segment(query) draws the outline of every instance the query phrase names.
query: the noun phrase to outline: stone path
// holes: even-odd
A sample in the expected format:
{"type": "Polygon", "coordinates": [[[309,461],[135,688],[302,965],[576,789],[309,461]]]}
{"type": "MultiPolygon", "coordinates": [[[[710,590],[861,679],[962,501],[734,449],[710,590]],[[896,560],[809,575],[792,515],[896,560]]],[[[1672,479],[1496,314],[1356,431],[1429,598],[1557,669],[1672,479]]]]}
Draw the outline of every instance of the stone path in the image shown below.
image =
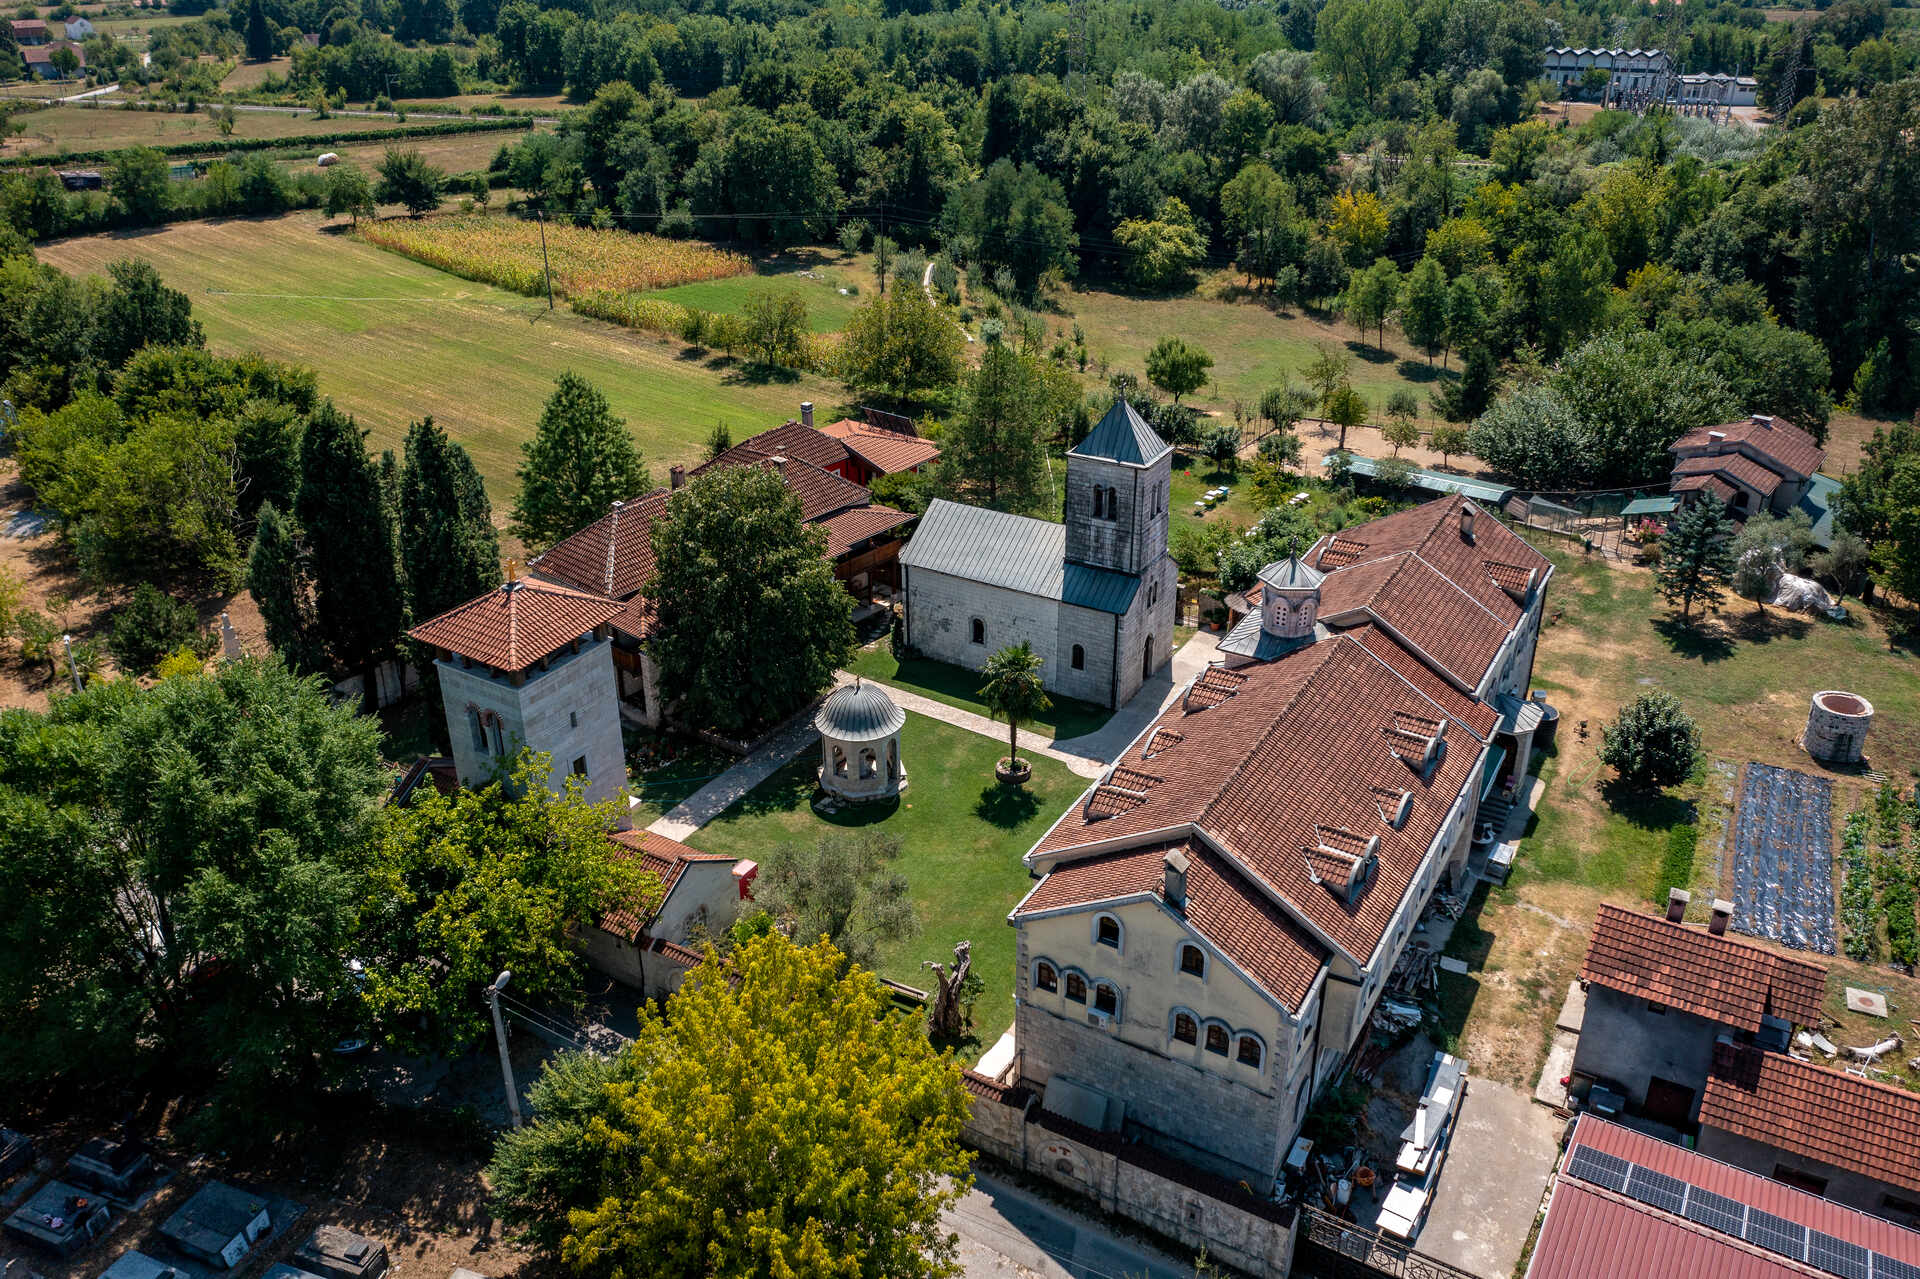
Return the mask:
{"type": "MultiPolygon", "coordinates": [[[[1022,731],[1021,752],[1057,760],[1079,776],[1095,779],[1164,709],[1186,684],[1218,655],[1218,636],[1200,631],[1178,650],[1166,671],[1149,682],[1099,730],[1073,739],[1045,744],[1046,738],[1022,731]]],[[[675,840],[685,840],[774,773],[816,744],[812,706],[770,736],[760,747],[647,827],[650,832],[675,840]]],[[[941,702],[893,684],[883,684],[892,700],[903,709],[1002,742],[1007,738],[1007,726],[986,716],[941,702]]],[[[852,683],[855,677],[843,670],[836,675],[835,688],[852,683]]]]}

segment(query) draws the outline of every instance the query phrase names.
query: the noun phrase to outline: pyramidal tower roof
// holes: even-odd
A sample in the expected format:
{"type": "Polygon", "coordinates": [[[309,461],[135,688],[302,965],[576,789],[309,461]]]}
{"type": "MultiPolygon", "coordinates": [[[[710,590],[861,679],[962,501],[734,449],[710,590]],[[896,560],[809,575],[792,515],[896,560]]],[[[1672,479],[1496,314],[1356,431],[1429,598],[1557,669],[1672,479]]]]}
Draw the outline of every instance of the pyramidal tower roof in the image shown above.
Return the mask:
{"type": "Polygon", "coordinates": [[[1257,581],[1279,590],[1317,589],[1324,580],[1324,574],[1306,564],[1295,555],[1286,559],[1268,564],[1257,574],[1257,581]]]}
{"type": "Polygon", "coordinates": [[[1070,450],[1069,455],[1106,460],[1137,466],[1153,462],[1171,449],[1131,406],[1125,398],[1121,396],[1083,441],[1070,450]]]}

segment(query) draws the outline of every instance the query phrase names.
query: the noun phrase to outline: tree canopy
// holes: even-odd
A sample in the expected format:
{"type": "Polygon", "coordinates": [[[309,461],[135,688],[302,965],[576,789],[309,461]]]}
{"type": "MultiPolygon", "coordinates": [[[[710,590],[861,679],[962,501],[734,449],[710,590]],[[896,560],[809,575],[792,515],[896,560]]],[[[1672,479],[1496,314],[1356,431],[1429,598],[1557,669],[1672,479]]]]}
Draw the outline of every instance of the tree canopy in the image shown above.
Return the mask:
{"type": "Polygon", "coordinates": [[[639,496],[651,486],[650,477],[624,420],[613,414],[604,395],[583,378],[569,371],[562,374],[544,407],[533,438],[522,444],[523,461],[516,473],[521,485],[508,529],[534,547],[543,549],[588,525],[606,513],[613,503],[639,496]]]}

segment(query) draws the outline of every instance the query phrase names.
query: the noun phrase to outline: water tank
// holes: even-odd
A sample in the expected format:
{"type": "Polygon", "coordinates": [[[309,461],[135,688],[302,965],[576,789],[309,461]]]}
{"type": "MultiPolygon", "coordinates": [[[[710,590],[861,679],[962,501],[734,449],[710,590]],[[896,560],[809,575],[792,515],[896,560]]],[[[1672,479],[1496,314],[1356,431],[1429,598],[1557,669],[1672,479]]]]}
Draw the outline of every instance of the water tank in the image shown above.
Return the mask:
{"type": "Polygon", "coordinates": [[[1804,749],[1816,759],[1832,764],[1857,764],[1864,758],[1864,742],[1872,720],[1873,708],[1866,699],[1856,694],[1838,690],[1825,690],[1813,694],[1808,721],[1801,743],[1804,749]]]}

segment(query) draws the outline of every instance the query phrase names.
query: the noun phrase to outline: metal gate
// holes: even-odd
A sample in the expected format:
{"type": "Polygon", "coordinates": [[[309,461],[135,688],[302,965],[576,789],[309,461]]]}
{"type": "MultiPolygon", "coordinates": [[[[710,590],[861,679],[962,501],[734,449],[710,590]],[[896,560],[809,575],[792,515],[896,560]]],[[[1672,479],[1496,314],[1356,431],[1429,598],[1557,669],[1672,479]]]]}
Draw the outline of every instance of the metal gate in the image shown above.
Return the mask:
{"type": "Polygon", "coordinates": [[[1472,1273],[1420,1254],[1407,1245],[1331,1215],[1305,1203],[1300,1207],[1299,1230],[1292,1274],[1307,1279],[1431,1279],[1478,1279],[1472,1273]]]}

